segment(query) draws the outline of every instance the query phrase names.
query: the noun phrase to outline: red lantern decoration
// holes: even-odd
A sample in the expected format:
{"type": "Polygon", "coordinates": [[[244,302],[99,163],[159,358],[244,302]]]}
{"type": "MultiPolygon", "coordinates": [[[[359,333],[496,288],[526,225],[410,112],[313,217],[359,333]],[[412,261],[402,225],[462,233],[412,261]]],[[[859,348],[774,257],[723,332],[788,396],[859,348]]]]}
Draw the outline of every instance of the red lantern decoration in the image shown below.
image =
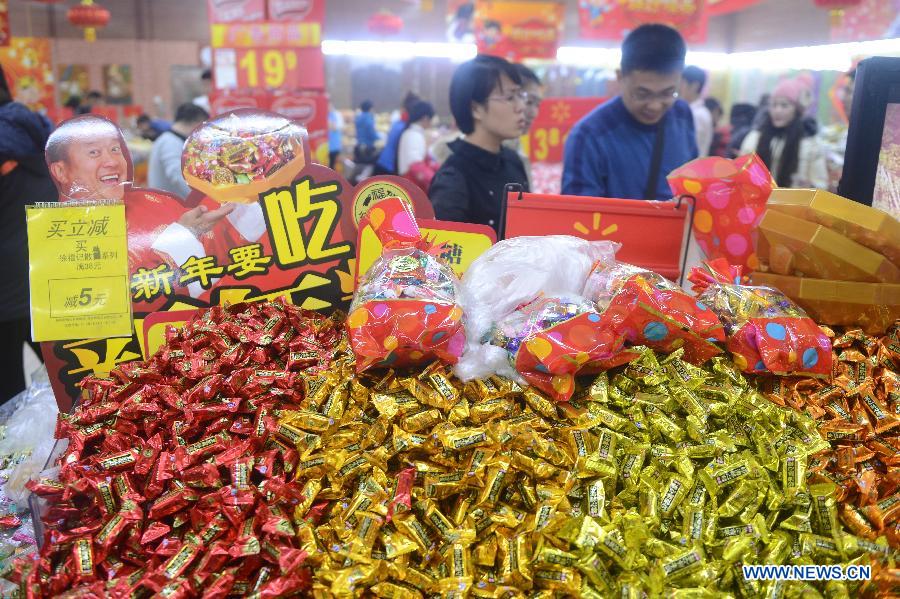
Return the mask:
{"type": "Polygon", "coordinates": [[[108,23],[110,19],[110,11],[99,5],[95,4],[93,0],[81,0],[81,4],[71,7],[66,15],[68,20],[73,26],[84,28],[85,32],[85,38],[88,42],[92,42],[96,40],[96,29],[105,27],[108,23]]]}
{"type": "Polygon", "coordinates": [[[393,14],[385,10],[383,10],[370,16],[367,22],[367,27],[369,31],[378,35],[385,36],[395,35],[403,29],[404,23],[402,18],[393,14]]]}
{"type": "Polygon", "coordinates": [[[843,17],[845,9],[854,7],[860,5],[863,0],[813,0],[815,5],[820,8],[825,9],[830,11],[831,23],[833,27],[840,26],[843,17]]]}

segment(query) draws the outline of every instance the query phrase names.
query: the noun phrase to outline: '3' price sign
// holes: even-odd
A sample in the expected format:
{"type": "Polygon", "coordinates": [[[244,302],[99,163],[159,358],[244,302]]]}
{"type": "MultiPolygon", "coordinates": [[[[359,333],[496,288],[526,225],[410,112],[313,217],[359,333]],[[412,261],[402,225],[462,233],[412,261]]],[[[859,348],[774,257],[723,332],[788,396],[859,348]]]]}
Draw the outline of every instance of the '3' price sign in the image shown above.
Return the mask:
{"type": "Polygon", "coordinates": [[[277,89],[281,88],[294,89],[324,89],[324,59],[319,47],[296,48],[284,47],[282,48],[218,48],[214,53],[216,86],[220,89],[277,89]]]}

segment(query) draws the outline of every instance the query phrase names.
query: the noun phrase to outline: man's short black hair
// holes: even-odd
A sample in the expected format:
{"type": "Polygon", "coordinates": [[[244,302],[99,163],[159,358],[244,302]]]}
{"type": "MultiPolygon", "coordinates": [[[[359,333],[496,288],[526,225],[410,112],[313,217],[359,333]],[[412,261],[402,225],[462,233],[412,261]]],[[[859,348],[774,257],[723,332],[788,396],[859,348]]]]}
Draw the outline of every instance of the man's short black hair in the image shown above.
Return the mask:
{"type": "Polygon", "coordinates": [[[212,78],[212,74],[211,69],[206,69],[202,70],[201,76],[201,80],[210,80],[210,82],[212,78]]]}
{"type": "Polygon", "coordinates": [[[137,119],[136,123],[139,125],[146,123],[150,123],[151,122],[151,118],[146,114],[141,114],[137,119]]]}
{"type": "Polygon", "coordinates": [[[698,92],[702,92],[707,82],[707,76],[706,72],[698,67],[691,65],[684,68],[682,75],[683,80],[691,84],[699,84],[698,92]]]}
{"type": "Polygon", "coordinates": [[[364,100],[361,104],[360,106],[360,110],[364,112],[368,112],[372,109],[373,105],[372,101],[368,100],[364,100]]]}
{"type": "Polygon", "coordinates": [[[522,64],[518,63],[514,65],[521,79],[522,84],[533,83],[537,85],[542,85],[541,81],[533,70],[522,64]]]}
{"type": "Polygon", "coordinates": [[[96,90],[92,90],[87,93],[86,98],[88,100],[102,100],[104,95],[100,92],[96,90]]]}
{"type": "Polygon", "coordinates": [[[484,21],[483,26],[484,29],[494,29],[498,31],[502,31],[502,25],[498,20],[490,19],[484,21]]]}
{"type": "Polygon", "coordinates": [[[632,31],[625,39],[622,46],[621,71],[626,74],[632,71],[650,71],[663,74],[671,74],[683,70],[686,56],[686,45],[679,32],[668,26],[660,24],[644,24],[632,31]]]}
{"type": "Polygon", "coordinates": [[[452,78],[449,91],[450,107],[458,128],[464,134],[470,134],[474,131],[475,125],[472,113],[472,104],[484,104],[490,95],[500,84],[502,75],[505,75],[517,85],[521,85],[522,81],[521,77],[514,65],[499,57],[484,55],[478,55],[477,57],[460,65],[456,70],[452,78]]]}
{"type": "Polygon", "coordinates": [[[180,104],[177,109],[175,115],[175,121],[186,123],[197,123],[205,121],[209,118],[209,113],[203,108],[191,102],[180,104]]]}

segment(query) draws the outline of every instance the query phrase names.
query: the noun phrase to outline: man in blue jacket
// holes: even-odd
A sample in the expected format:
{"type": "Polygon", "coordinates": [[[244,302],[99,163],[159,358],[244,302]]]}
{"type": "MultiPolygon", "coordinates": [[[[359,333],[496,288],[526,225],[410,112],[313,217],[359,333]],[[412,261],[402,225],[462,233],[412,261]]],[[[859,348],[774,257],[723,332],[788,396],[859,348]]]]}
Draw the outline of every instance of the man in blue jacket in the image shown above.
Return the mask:
{"type": "Polygon", "coordinates": [[[664,25],[650,24],[641,26],[630,33],[623,42],[621,64],[617,74],[621,94],[604,103],[580,120],[572,130],[565,144],[562,193],[569,195],[637,199],[662,200],[672,196],[665,175],[698,156],[692,112],[688,103],[677,99],[686,53],[685,43],[677,31],[664,25]]]}

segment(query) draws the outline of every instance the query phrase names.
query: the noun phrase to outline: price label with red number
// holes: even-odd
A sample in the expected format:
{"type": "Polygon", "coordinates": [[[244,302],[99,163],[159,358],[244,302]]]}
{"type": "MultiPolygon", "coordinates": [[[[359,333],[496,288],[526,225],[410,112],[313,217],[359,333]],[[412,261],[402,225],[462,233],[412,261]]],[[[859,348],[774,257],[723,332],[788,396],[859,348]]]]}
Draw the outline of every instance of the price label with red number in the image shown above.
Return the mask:
{"type": "Polygon", "coordinates": [[[320,48],[219,48],[214,51],[214,72],[217,89],[274,89],[283,88],[324,89],[324,60],[320,48]]]}
{"type": "Polygon", "coordinates": [[[523,136],[521,140],[522,149],[532,162],[559,163],[563,161],[564,145],[570,131],[578,121],[602,102],[603,98],[548,98],[542,103],[537,117],[527,135],[523,136]]]}

